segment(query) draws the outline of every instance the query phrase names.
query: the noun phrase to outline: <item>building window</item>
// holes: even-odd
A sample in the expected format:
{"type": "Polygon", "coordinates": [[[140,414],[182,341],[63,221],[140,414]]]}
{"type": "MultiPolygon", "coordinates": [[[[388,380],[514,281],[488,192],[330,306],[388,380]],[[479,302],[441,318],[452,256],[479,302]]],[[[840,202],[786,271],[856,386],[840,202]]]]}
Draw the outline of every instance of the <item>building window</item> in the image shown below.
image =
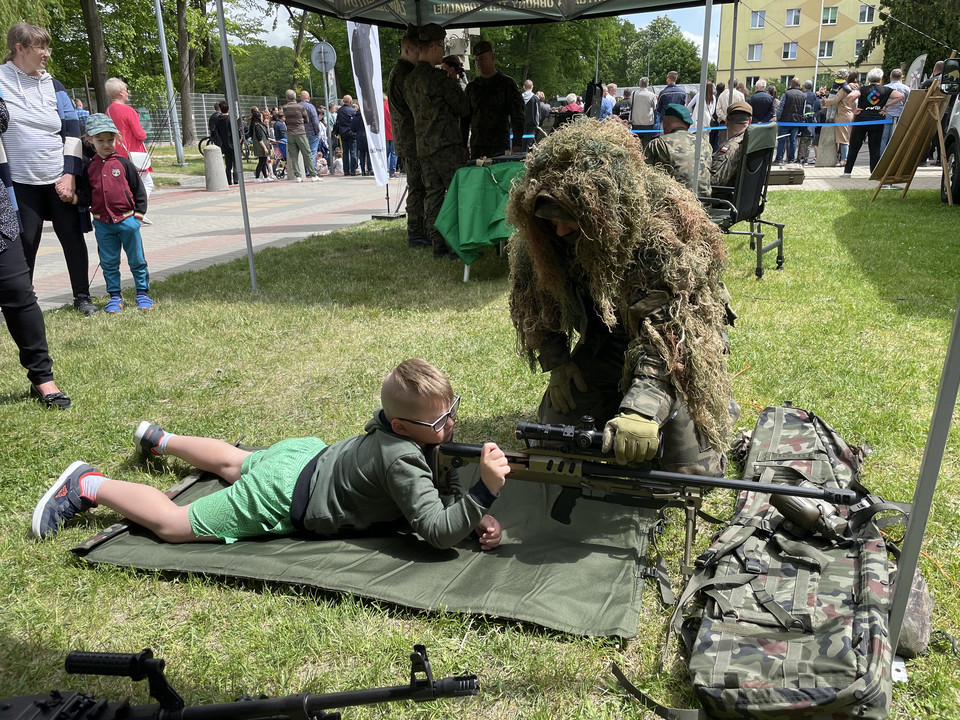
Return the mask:
{"type": "Polygon", "coordinates": [[[781,75],[779,84],[788,87],[792,78],[795,76],[791,75],[781,75]]]}
{"type": "Polygon", "coordinates": [[[855,42],[855,53],[858,57],[860,55],[866,42],[866,39],[857,39],[855,42]]]}
{"type": "Polygon", "coordinates": [[[832,40],[820,42],[819,47],[819,54],[818,56],[820,59],[833,58],[834,41],[832,40]]]}
{"type": "Polygon", "coordinates": [[[822,24],[825,25],[833,25],[837,24],[838,14],[838,7],[823,7],[822,24]]]}
{"type": "Polygon", "coordinates": [[[759,29],[765,27],[765,11],[751,11],[751,29],[759,29]]]}
{"type": "Polygon", "coordinates": [[[799,8],[794,9],[788,9],[786,12],[786,16],[785,25],[788,27],[795,27],[800,25],[801,12],[799,8]]]}
{"type": "Polygon", "coordinates": [[[762,52],[762,44],[750,44],[748,47],[748,55],[747,60],[753,62],[761,60],[762,52]]]}
{"type": "Polygon", "coordinates": [[[759,80],[761,76],[747,76],[745,80],[745,86],[748,88],[754,88],[759,80]]]}
{"type": "Polygon", "coordinates": [[[795,42],[791,43],[784,43],[782,51],[782,59],[787,60],[793,60],[797,58],[797,54],[798,44],[795,42]]]}
{"type": "Polygon", "coordinates": [[[875,8],[871,5],[861,5],[859,12],[859,23],[869,24],[874,22],[874,16],[875,8]]]}

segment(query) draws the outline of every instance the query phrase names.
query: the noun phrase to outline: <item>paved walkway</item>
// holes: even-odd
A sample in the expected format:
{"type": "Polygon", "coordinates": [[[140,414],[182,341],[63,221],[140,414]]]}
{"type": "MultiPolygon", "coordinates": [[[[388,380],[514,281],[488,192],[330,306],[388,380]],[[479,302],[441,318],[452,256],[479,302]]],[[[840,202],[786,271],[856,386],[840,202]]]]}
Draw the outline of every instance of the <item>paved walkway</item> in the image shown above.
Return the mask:
{"type": "MultiPolygon", "coordinates": [[[[158,280],[175,273],[202,268],[246,255],[246,241],[238,187],[215,193],[206,191],[201,176],[181,176],[181,188],[156,190],[150,198],[148,216],[154,223],[141,229],[152,280],[158,280]]],[[[325,177],[320,183],[281,181],[255,184],[249,176],[246,186],[252,241],[255,249],[283,245],[364,221],[387,211],[386,188],[377,186],[373,177],[325,177]]],[[[45,310],[59,307],[73,301],[62,252],[49,223],[45,227],[34,279],[41,307],[45,310]]],[[[866,166],[855,167],[852,178],[840,178],[841,168],[819,168],[807,166],[802,185],[771,186],[771,190],[790,189],[817,190],[846,189],[876,189],[866,166]]],[[[91,291],[95,297],[107,294],[98,264],[94,237],[91,233],[86,236],[90,255],[91,291]]],[[[940,168],[923,167],[918,170],[911,189],[940,189],[940,168]]],[[[389,184],[390,206],[392,212],[404,187],[403,180],[389,184]]],[[[120,268],[125,288],[132,282],[124,259],[120,268]]],[[[885,190],[884,195],[902,192],[885,190]]]]}
{"type": "MultiPolygon", "coordinates": [[[[206,192],[203,176],[182,176],[181,187],[155,190],[150,199],[147,216],[154,224],[140,228],[151,277],[154,281],[179,272],[198,269],[246,255],[247,248],[238,186],[223,192],[206,192]]],[[[373,177],[326,177],[319,183],[283,181],[254,183],[251,174],[245,185],[252,241],[255,250],[273,246],[282,246],[305,238],[362,222],[387,211],[386,187],[378,187],[373,177]]],[[[73,301],[63,255],[51,225],[46,223],[34,277],[35,288],[43,310],[53,309],[73,301]]],[[[93,232],[86,235],[90,258],[91,294],[95,297],[107,294],[100,270],[93,232]]],[[[390,181],[391,212],[404,187],[403,182],[390,181]]],[[[124,288],[133,284],[124,258],[120,264],[124,288]]]]}

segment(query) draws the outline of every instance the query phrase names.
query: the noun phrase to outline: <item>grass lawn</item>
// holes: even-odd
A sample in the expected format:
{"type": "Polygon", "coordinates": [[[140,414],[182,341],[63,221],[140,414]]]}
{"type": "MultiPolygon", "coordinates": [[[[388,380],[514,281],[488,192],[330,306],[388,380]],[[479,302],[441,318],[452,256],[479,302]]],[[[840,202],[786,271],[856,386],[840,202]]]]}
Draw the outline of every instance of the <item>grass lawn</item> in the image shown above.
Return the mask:
{"type": "MultiPolygon", "coordinates": [[[[136,459],[131,440],[137,421],[148,418],[175,432],[208,435],[260,445],[302,434],[337,440],[359,431],[377,403],[380,379],[400,359],[421,355],[445,370],[463,399],[458,435],[465,443],[493,439],[512,449],[515,421],[533,418],[547,378],[531,374],[517,355],[507,311],[507,263],[489,254],[474,264],[470,283],[461,283],[462,267],[406,248],[402,223],[372,222],[280,249],[267,249],[257,256],[259,295],[250,295],[247,259],[154,283],[155,311],[85,318],[68,309],[45,315],[58,381],[75,401],[69,412],[51,413],[26,399],[27,383],[9,336],[1,336],[0,405],[0,487],[6,511],[0,519],[0,696],[83,688],[102,697],[147,702],[146,685],[115,678],[67,677],[61,667],[69,649],[135,652],[147,646],[167,661],[168,676],[187,702],[226,702],[246,692],[275,696],[404,683],[413,642],[425,642],[437,676],[476,671],[484,688],[478,698],[345,710],[348,718],[641,718],[644,713],[613,684],[607,666],[616,660],[638,684],[666,704],[688,704],[682,663],[659,664],[666,614],[647,584],[639,638],[623,643],[562,635],[519,624],[451,614],[434,614],[288,587],[88,566],[74,560],[68,548],[117,519],[100,509],[45,544],[28,539],[30,517],[38,498],[65,467],[78,458],[98,465],[107,475],[169,487],[189,471],[177,460],[147,466],[136,459]]],[[[753,279],[753,256],[740,238],[732,239],[727,281],[740,319],[731,334],[735,394],[744,412],[739,426],[752,428],[760,408],[787,400],[818,413],[852,443],[871,446],[863,480],[874,492],[900,501],[912,498],[960,289],[958,209],[943,206],[937,193],[918,191],[869,203],[869,191],[789,192],[773,193],[768,218],[786,222],[786,270],[753,279]]],[[[934,628],[956,637],[960,631],[960,446],[956,415],[920,565],[935,597],[934,628]]],[[[896,686],[892,718],[960,717],[960,661],[940,639],[926,656],[908,663],[910,683],[896,686]]],[[[734,495],[715,491],[709,510],[729,514],[734,495]]],[[[668,534],[668,564],[677,569],[682,537],[668,534]]],[[[710,531],[704,527],[697,546],[705,547],[710,531]]]]}

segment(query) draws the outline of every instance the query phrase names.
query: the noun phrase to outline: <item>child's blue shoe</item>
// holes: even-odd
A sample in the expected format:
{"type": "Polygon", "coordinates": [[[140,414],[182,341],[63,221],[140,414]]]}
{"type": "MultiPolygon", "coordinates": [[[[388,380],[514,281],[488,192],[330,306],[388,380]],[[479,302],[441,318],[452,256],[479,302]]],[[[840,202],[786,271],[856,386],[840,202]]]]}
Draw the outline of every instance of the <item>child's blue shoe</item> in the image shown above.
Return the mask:
{"type": "Polygon", "coordinates": [[[111,295],[104,309],[107,314],[115,314],[120,313],[124,306],[121,296],[119,294],[111,295]]]}
{"type": "Polygon", "coordinates": [[[147,292],[137,292],[136,298],[138,309],[143,310],[149,310],[154,308],[154,302],[150,299],[146,293],[147,292]]]}

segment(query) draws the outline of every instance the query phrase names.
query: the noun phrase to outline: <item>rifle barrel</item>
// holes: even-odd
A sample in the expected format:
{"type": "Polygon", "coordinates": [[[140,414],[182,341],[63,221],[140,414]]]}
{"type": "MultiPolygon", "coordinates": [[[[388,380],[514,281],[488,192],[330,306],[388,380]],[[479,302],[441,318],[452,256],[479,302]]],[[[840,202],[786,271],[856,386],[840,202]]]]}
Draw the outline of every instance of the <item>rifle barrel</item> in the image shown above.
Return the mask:
{"type": "MultiPolygon", "coordinates": [[[[591,477],[599,479],[648,481],[666,489],[673,489],[679,486],[711,487],[821,499],[834,504],[850,505],[857,501],[858,495],[854,490],[834,488],[808,487],[788,484],[772,483],[645,469],[605,462],[586,460],[576,456],[569,458],[561,454],[559,458],[570,459],[580,464],[580,476],[586,481],[591,477]]],[[[482,446],[462,443],[446,443],[439,446],[438,451],[444,455],[469,459],[479,459],[482,446]]],[[[526,462],[531,456],[540,455],[552,456],[551,452],[534,449],[531,453],[506,453],[510,461],[516,464],[526,462]]],[[[569,485],[570,473],[557,475],[558,485],[569,485]],[[562,477],[567,482],[560,482],[562,477]]]]}

